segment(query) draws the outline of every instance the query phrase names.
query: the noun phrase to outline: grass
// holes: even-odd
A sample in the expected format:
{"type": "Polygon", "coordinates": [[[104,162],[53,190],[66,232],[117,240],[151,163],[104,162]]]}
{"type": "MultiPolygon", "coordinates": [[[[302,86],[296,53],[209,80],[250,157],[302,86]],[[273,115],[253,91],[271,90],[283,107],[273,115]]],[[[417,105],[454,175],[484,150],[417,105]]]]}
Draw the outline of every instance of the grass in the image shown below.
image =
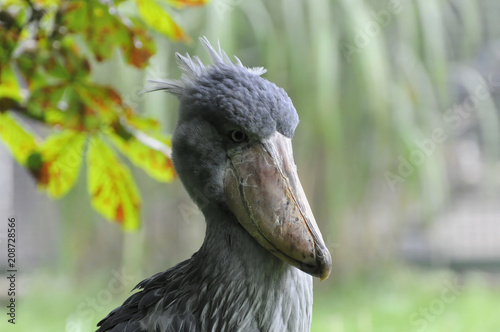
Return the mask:
{"type": "MultiPolygon", "coordinates": [[[[379,276],[334,284],[321,283],[316,285],[312,332],[355,332],[448,331],[459,332],[466,331],[495,332],[500,330],[500,317],[498,313],[500,294],[500,288],[478,275],[468,275],[457,279],[455,275],[445,272],[420,272],[412,270],[400,270],[379,276]]],[[[28,331],[47,332],[60,331],[75,332],[92,331],[97,321],[122,302],[128,295],[128,290],[133,286],[127,284],[121,287],[119,283],[109,283],[115,278],[111,275],[96,277],[92,280],[86,280],[77,285],[66,278],[55,278],[49,275],[39,275],[36,279],[23,286],[28,293],[18,299],[17,324],[13,326],[6,323],[6,318],[0,321],[0,330],[6,331],[28,331]]]]}
{"type": "Polygon", "coordinates": [[[458,277],[448,272],[435,272],[429,273],[412,270],[404,270],[370,280],[361,280],[339,284],[332,289],[319,293],[317,286],[315,301],[312,331],[365,332],[437,331],[472,332],[480,331],[487,332],[500,331],[500,317],[498,313],[498,302],[500,298],[500,286],[487,283],[484,277],[472,274],[458,277]]]}

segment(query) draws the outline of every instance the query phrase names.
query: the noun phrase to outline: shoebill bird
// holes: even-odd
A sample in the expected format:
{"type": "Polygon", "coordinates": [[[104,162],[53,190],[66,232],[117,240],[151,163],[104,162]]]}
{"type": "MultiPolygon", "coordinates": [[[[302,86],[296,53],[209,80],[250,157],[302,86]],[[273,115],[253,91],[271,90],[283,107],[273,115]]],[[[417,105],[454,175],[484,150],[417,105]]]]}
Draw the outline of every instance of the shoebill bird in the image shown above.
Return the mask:
{"type": "Polygon", "coordinates": [[[312,317],[312,276],[327,279],[331,269],[331,256],[325,245],[299,180],[293,158],[291,139],[299,120],[291,100],[284,90],[260,76],[266,71],[262,68],[247,68],[235,57],[234,64],[220,47],[216,51],[204,37],[200,40],[211,58],[211,65],[205,66],[198,57],[176,55],[183,74],[180,80],[156,81],[149,91],[164,90],[177,96],[180,100],[178,121],[172,138],[172,157],[174,166],[189,195],[202,211],[206,220],[206,234],[201,248],[189,259],[136,285],[137,291],[99,323],[99,331],[139,331],[164,332],[233,331],[298,332],[309,331],[312,317]]]}

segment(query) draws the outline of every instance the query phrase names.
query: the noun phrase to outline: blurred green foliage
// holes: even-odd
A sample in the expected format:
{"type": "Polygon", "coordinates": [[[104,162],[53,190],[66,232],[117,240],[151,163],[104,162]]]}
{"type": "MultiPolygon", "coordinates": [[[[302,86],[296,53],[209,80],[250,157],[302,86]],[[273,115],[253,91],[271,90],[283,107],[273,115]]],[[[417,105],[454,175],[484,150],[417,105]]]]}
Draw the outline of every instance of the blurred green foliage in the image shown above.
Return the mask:
{"type": "MultiPolygon", "coordinates": [[[[362,278],[346,281],[334,289],[327,289],[317,284],[314,302],[312,332],[353,332],[452,331],[461,332],[476,331],[495,332],[500,324],[500,320],[496,312],[500,290],[485,283],[479,275],[469,275],[459,279],[451,273],[444,272],[426,273],[418,270],[404,271],[392,270],[368,281],[362,278]]],[[[39,275],[37,279],[30,283],[30,300],[20,298],[20,308],[22,316],[17,327],[19,331],[35,331],[40,332],[65,331],[72,332],[93,330],[97,322],[112,309],[119,305],[128,297],[131,284],[115,284],[121,290],[111,292],[108,284],[114,274],[108,273],[104,275],[97,274],[77,285],[63,278],[54,280],[52,275],[39,275]]],[[[126,282],[132,281],[127,277],[126,282]]]]}
{"type": "MultiPolygon", "coordinates": [[[[329,241],[343,246],[333,260],[341,271],[372,268],[371,256],[375,252],[389,261],[397,255],[394,245],[409,215],[423,224],[442,211],[455,187],[450,170],[456,169],[450,156],[461,135],[466,131],[474,131],[475,139],[484,151],[484,161],[490,165],[499,161],[499,113],[491,97],[498,89],[500,79],[488,74],[484,76],[474,68],[474,61],[488,43],[484,13],[486,6],[479,1],[412,1],[308,0],[271,1],[238,2],[224,12],[212,7],[203,30],[213,39],[219,38],[229,54],[237,53],[247,65],[265,65],[268,70],[266,78],[285,88],[293,100],[301,119],[294,141],[299,174],[324,234],[329,234],[329,241]]],[[[492,169],[482,180],[484,186],[491,186],[495,173],[492,169]]]]}

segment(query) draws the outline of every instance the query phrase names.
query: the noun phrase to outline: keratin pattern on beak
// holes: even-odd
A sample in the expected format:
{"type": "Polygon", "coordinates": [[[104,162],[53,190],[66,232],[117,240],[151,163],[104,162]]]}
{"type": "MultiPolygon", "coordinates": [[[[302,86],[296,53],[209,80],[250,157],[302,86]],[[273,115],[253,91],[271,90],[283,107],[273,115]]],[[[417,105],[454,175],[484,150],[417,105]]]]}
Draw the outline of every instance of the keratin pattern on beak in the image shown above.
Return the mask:
{"type": "Polygon", "coordinates": [[[264,247],[279,258],[309,274],[318,277],[323,280],[329,276],[331,269],[331,255],[326,247],[298,177],[292,151],[291,139],[279,133],[276,133],[267,140],[249,147],[237,148],[230,151],[224,181],[226,200],[229,207],[243,227],[264,247]]]}

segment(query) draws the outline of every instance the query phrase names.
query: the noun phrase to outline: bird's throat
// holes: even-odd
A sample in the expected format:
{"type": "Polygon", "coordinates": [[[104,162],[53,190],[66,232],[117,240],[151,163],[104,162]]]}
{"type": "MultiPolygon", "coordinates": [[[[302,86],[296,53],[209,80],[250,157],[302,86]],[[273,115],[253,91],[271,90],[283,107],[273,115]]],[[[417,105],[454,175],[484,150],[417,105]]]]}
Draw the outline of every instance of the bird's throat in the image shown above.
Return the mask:
{"type": "Polygon", "coordinates": [[[228,317],[238,316],[238,326],[247,326],[237,331],[259,330],[264,331],[309,331],[312,308],[312,278],[305,273],[287,264],[270,253],[257,242],[229,213],[205,212],[207,220],[207,229],[204,243],[194,258],[204,280],[209,285],[218,289],[209,293],[211,298],[202,300],[214,304],[224,304],[217,309],[223,310],[228,317]]]}

